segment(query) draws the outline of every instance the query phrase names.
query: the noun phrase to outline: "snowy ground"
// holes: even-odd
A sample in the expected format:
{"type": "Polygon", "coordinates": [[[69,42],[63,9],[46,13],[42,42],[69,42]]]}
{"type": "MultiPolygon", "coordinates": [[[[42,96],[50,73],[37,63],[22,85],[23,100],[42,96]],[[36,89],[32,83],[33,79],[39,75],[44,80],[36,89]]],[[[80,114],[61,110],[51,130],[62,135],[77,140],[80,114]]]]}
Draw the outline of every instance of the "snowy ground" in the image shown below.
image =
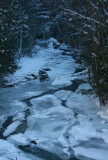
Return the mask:
{"type": "Polygon", "coordinates": [[[78,64],[72,56],[74,53],[79,54],[79,50],[73,50],[64,44],[59,44],[56,40],[52,38],[47,42],[48,46],[46,48],[41,45],[37,45],[33,50],[33,55],[31,58],[27,57],[22,57],[19,63],[19,68],[13,75],[9,75],[6,77],[7,83],[8,88],[0,88],[0,138],[0,160],[72,160],[108,160],[108,108],[100,108],[97,103],[97,99],[94,99],[93,95],[90,95],[88,91],[92,90],[90,86],[87,82],[87,70],[83,69],[85,67],[81,64],[78,64]],[[82,71],[75,72],[79,69],[82,71]]]}

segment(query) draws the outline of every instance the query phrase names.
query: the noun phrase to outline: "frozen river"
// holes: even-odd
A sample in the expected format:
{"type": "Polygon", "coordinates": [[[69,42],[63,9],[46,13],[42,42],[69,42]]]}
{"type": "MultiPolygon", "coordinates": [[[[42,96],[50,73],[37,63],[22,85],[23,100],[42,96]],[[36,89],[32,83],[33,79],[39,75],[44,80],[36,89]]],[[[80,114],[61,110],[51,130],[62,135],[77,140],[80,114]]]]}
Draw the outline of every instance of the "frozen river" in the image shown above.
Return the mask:
{"type": "Polygon", "coordinates": [[[100,108],[98,104],[98,99],[93,96],[90,91],[92,90],[88,82],[87,70],[82,63],[78,63],[78,59],[80,50],[72,49],[68,46],[64,44],[59,44],[55,39],[51,38],[47,43],[47,47],[43,47],[43,42],[39,42],[33,49],[31,57],[22,57],[18,63],[19,67],[14,74],[7,75],[5,79],[7,82],[5,87],[0,87],[0,160],[73,160],[108,160],[108,108],[100,108]]]}

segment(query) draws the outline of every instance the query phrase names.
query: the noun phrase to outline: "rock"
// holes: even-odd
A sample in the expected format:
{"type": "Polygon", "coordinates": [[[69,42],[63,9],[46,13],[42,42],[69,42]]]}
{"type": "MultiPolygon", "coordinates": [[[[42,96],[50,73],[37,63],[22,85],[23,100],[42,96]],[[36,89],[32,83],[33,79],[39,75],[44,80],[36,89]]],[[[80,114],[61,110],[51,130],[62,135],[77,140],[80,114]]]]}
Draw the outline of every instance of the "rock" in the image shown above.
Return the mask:
{"type": "Polygon", "coordinates": [[[34,140],[32,140],[31,143],[37,145],[37,142],[34,140]]]}
{"type": "Polygon", "coordinates": [[[40,81],[44,80],[48,78],[48,73],[47,75],[46,71],[42,70],[39,71],[40,81]]]}
{"type": "Polygon", "coordinates": [[[37,76],[33,74],[29,75],[31,76],[35,79],[37,79],[37,76]]]}
{"type": "Polygon", "coordinates": [[[48,78],[48,75],[46,74],[42,74],[44,75],[40,75],[40,80],[44,80],[48,78]]]}
{"type": "Polygon", "coordinates": [[[26,80],[29,81],[31,80],[31,77],[25,77],[26,80]]]}
{"type": "Polygon", "coordinates": [[[39,72],[39,76],[40,75],[46,74],[46,71],[42,70],[40,70],[39,72]]]}
{"type": "Polygon", "coordinates": [[[50,68],[46,68],[43,70],[47,71],[51,71],[51,69],[50,68]]]}
{"type": "Polygon", "coordinates": [[[28,81],[37,79],[37,76],[35,74],[31,74],[27,76],[24,78],[28,80],[28,81]]]}

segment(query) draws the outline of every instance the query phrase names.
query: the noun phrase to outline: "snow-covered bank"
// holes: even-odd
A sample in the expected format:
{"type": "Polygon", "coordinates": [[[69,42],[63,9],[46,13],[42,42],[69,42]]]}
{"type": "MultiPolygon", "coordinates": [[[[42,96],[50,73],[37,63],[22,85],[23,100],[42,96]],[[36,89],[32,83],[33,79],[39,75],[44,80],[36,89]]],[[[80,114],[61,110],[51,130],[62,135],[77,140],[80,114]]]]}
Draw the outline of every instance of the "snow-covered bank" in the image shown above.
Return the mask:
{"type": "MultiPolygon", "coordinates": [[[[74,59],[70,58],[67,54],[67,56],[62,55],[63,51],[62,48],[67,48],[69,47],[64,44],[60,45],[55,39],[51,38],[47,43],[48,46],[46,47],[38,46],[38,45],[34,47],[32,55],[32,57],[23,57],[19,60],[18,65],[19,69],[13,74],[8,75],[5,79],[6,80],[8,85],[11,84],[18,84],[21,82],[26,82],[26,81],[35,79],[40,78],[39,75],[40,74],[46,75],[47,73],[48,75],[49,79],[54,80],[56,76],[56,78],[60,78],[60,76],[63,76],[75,72],[75,69],[78,64],[76,64],[74,59]],[[54,48],[54,45],[59,45],[59,47],[58,48],[54,48]],[[71,67],[71,71],[70,73],[70,69],[71,67]],[[41,72],[38,71],[42,70],[41,71],[41,72]]],[[[63,84],[66,83],[66,79],[64,80],[63,78],[62,82],[63,84]]],[[[69,83],[71,83],[70,81],[69,83]]],[[[55,84],[54,82],[53,84],[55,84]]]]}
{"type": "Polygon", "coordinates": [[[108,120],[107,116],[108,116],[107,108],[101,108],[96,105],[97,101],[88,91],[92,89],[88,83],[87,69],[82,69],[84,67],[80,64],[79,64],[73,59],[72,54],[74,51],[68,50],[68,46],[64,44],[59,44],[55,39],[51,39],[47,42],[49,47],[36,46],[33,51],[33,57],[24,57],[20,60],[19,65],[20,68],[13,74],[7,76],[8,84],[19,84],[9,88],[0,88],[0,100],[1,104],[0,111],[0,115],[2,115],[0,119],[1,130],[0,135],[4,136],[5,140],[0,139],[0,160],[6,160],[9,158],[13,160],[17,158],[19,160],[23,159],[24,160],[28,159],[35,160],[41,159],[36,156],[36,152],[39,157],[45,160],[68,160],[72,157],[76,158],[79,160],[107,160],[108,154],[108,120]],[[83,71],[75,72],[78,68],[83,71]],[[54,48],[54,45],[58,46],[58,48],[54,48]],[[34,52],[38,52],[35,56],[34,52]],[[10,117],[6,118],[8,114],[10,117]],[[8,147],[6,149],[4,145],[8,147]]]}

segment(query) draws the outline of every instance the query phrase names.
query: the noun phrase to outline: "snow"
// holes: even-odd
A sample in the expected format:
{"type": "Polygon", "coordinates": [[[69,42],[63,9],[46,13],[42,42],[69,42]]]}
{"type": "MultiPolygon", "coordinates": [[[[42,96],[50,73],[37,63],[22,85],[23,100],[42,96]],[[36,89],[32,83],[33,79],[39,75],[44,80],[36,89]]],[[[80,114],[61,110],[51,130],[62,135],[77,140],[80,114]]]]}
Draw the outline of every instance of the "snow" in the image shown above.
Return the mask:
{"type": "Polygon", "coordinates": [[[21,58],[18,64],[19,69],[15,72],[13,76],[11,78],[11,74],[7,79],[9,79],[10,83],[14,78],[14,83],[18,83],[20,81],[26,81],[25,77],[27,76],[31,78],[34,78],[32,77],[29,75],[31,74],[37,74],[39,70],[40,68],[41,70],[41,67],[45,64],[45,60],[37,56],[35,56],[31,58],[29,57],[25,57],[21,58]]]}
{"type": "Polygon", "coordinates": [[[108,120],[108,108],[105,108],[103,109],[96,114],[98,115],[102,118],[106,120],[108,120]]]}
{"type": "Polygon", "coordinates": [[[8,126],[6,130],[5,130],[3,134],[5,137],[9,135],[15,131],[16,131],[17,127],[22,123],[20,121],[16,121],[14,122],[8,126]]]}
{"type": "Polygon", "coordinates": [[[13,121],[20,120],[20,121],[24,120],[25,114],[24,112],[19,112],[16,114],[17,115],[13,117],[13,121]]]}
{"type": "Polygon", "coordinates": [[[104,139],[105,142],[108,143],[108,129],[102,129],[102,131],[101,138],[104,139]]]}
{"type": "Polygon", "coordinates": [[[18,100],[15,100],[11,102],[12,103],[10,104],[16,108],[18,110],[14,112],[14,114],[21,110],[25,110],[27,106],[26,104],[18,100]]]}
{"type": "Polygon", "coordinates": [[[81,142],[82,141],[86,141],[90,139],[91,138],[97,137],[98,135],[98,133],[97,133],[93,123],[88,120],[90,119],[86,116],[84,115],[79,115],[78,118],[77,122],[78,120],[79,124],[74,126],[73,126],[71,130],[69,132],[71,135],[72,136],[70,141],[72,141],[71,143],[75,145],[75,143],[77,144],[81,142]]]}
{"type": "Polygon", "coordinates": [[[57,39],[51,38],[47,41],[49,41],[49,46],[50,44],[53,48],[52,44],[59,45],[61,44],[56,40],[57,39]]]}
{"type": "MultiPolygon", "coordinates": [[[[64,43],[63,43],[60,45],[60,49],[63,50],[70,50],[71,52],[71,47],[67,45],[64,43]]],[[[69,53],[70,53],[70,52],[69,51],[69,53]]]]}
{"type": "Polygon", "coordinates": [[[19,145],[24,146],[29,144],[31,142],[21,133],[13,135],[12,135],[8,137],[8,141],[17,145],[19,145]]]}
{"type": "Polygon", "coordinates": [[[15,107],[20,106],[23,108],[27,107],[26,106],[25,103],[24,103],[20,101],[16,100],[11,103],[15,106],[15,107]]]}
{"type": "Polygon", "coordinates": [[[28,158],[27,158],[23,152],[18,149],[11,143],[7,141],[0,139],[0,160],[6,160],[13,159],[13,160],[17,158],[17,159],[22,160],[32,160],[28,158]]]}
{"type": "Polygon", "coordinates": [[[97,149],[95,148],[90,148],[76,147],[75,152],[76,155],[82,155],[86,157],[93,158],[93,160],[107,160],[108,158],[108,150],[97,149]]]}

